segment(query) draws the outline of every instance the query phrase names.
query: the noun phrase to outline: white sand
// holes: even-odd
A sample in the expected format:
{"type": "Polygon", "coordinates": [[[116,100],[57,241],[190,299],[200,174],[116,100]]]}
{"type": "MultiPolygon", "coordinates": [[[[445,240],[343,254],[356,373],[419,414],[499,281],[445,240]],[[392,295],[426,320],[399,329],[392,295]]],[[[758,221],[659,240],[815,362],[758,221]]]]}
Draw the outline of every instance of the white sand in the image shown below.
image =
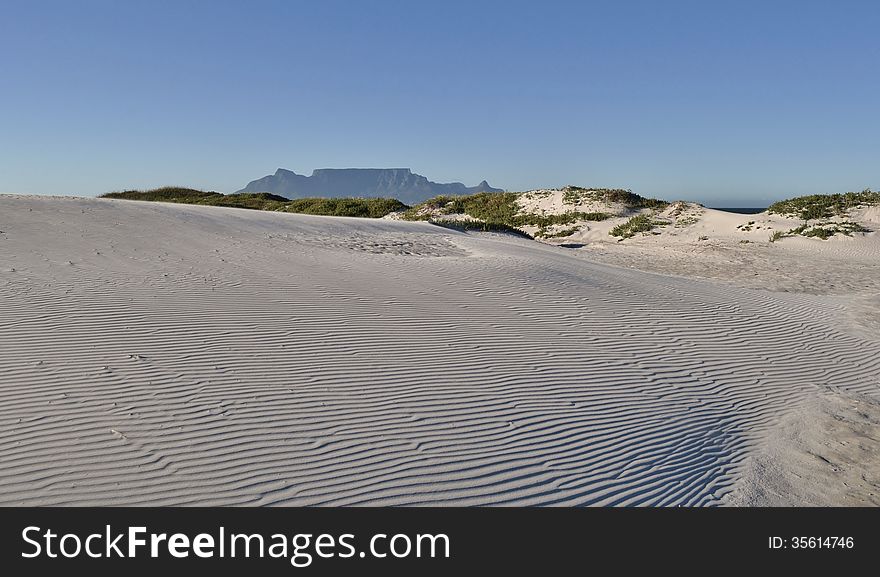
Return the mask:
{"type": "MultiPolygon", "coordinates": [[[[2,196],[0,205],[0,504],[202,504],[391,505],[432,504],[687,505],[764,503],[773,493],[759,470],[773,438],[795,438],[780,450],[793,459],[811,445],[804,435],[777,434],[832,391],[846,399],[869,399],[880,394],[880,348],[871,286],[853,297],[753,290],[744,283],[665,276],[591,262],[603,254],[620,259],[618,249],[572,250],[500,235],[464,234],[422,223],[301,216],[231,209],[89,199],[2,196]]],[[[804,269],[819,252],[787,240],[771,246],[804,269]]],[[[630,255],[661,254],[648,237],[630,255]]],[[[857,437],[871,431],[859,424],[845,430],[857,437]]],[[[783,486],[789,477],[776,471],[773,487],[783,486]]],[[[837,482],[839,478],[815,475],[813,483],[837,482]]],[[[858,493],[870,503],[870,480],[858,493]]]]}
{"type": "Polygon", "coordinates": [[[830,387],[806,402],[801,404],[784,416],[776,427],[767,433],[763,442],[748,460],[741,478],[727,498],[727,504],[741,506],[821,506],[830,504],[844,506],[880,506],[880,402],[875,398],[843,392],[830,387]]]}
{"type": "MultiPolygon", "coordinates": [[[[863,294],[880,296],[880,231],[880,206],[853,211],[850,217],[829,219],[855,221],[876,232],[834,236],[826,240],[793,235],[770,243],[770,234],[775,231],[788,231],[801,225],[803,221],[765,213],[745,215],[714,210],[690,203],[680,203],[681,213],[675,214],[677,204],[657,214],[656,218],[669,224],[624,240],[608,235],[611,228],[629,219],[633,214],[594,223],[582,223],[583,229],[568,237],[540,239],[549,244],[583,244],[575,253],[587,259],[662,274],[721,280],[740,286],[774,291],[845,295],[863,294]]],[[[551,214],[572,209],[567,207],[547,212],[551,214]]]]}

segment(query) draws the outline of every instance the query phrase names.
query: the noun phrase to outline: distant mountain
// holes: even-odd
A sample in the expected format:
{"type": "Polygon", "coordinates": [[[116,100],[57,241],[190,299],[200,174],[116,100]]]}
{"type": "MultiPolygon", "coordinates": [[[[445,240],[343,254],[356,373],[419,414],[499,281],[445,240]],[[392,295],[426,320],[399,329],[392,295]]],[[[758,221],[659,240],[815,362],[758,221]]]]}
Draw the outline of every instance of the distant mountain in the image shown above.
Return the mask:
{"type": "Polygon", "coordinates": [[[322,197],[387,197],[396,198],[407,204],[414,204],[439,195],[461,195],[479,192],[502,192],[502,189],[493,188],[484,180],[476,186],[468,187],[461,183],[438,183],[430,181],[425,177],[414,173],[409,168],[371,169],[350,168],[346,169],[315,169],[311,176],[299,175],[292,171],[279,168],[276,173],[250,182],[247,186],[237,192],[269,192],[289,198],[322,197]]]}

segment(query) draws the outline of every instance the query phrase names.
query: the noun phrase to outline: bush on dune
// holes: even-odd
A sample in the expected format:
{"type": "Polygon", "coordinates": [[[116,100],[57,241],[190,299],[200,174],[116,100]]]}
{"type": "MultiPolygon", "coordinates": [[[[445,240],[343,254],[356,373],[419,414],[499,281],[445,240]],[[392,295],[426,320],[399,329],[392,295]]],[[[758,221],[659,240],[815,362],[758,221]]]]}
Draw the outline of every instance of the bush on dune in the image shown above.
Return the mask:
{"type": "Polygon", "coordinates": [[[286,201],[283,197],[267,193],[242,193],[240,194],[220,195],[220,197],[213,197],[206,202],[198,203],[216,206],[253,209],[256,210],[279,210],[286,201]]]}
{"type": "Polygon", "coordinates": [[[475,219],[490,223],[514,226],[514,221],[518,208],[516,203],[517,193],[491,193],[485,192],[471,195],[459,196],[438,196],[416,205],[402,213],[401,217],[405,220],[433,220],[436,213],[443,214],[466,214],[475,219]]]}
{"type": "Polygon", "coordinates": [[[168,186],[145,191],[137,190],[130,190],[118,192],[113,192],[100,195],[103,198],[110,198],[132,200],[173,202],[194,202],[223,195],[217,192],[207,192],[188,188],[168,186]]]}
{"type": "Polygon", "coordinates": [[[802,196],[777,202],[769,206],[767,212],[779,214],[785,216],[795,216],[805,221],[822,219],[846,215],[848,210],[862,206],[880,204],[880,192],[876,192],[866,189],[860,192],[849,192],[841,194],[815,195],[802,196]]]}
{"type": "Polygon", "coordinates": [[[380,218],[390,213],[408,209],[407,205],[396,199],[382,198],[305,198],[288,201],[281,210],[288,212],[316,215],[373,218],[380,218]]]}
{"type": "Polygon", "coordinates": [[[492,223],[471,219],[452,220],[448,219],[442,219],[440,220],[429,220],[430,223],[445,228],[464,231],[475,230],[483,232],[499,232],[512,234],[525,237],[530,239],[535,238],[519,229],[502,224],[496,223],[492,223]]]}
{"type": "Polygon", "coordinates": [[[626,222],[612,228],[609,234],[616,237],[621,237],[621,240],[633,237],[640,232],[649,232],[656,226],[663,223],[659,223],[653,219],[650,215],[643,214],[632,217],[626,222]]]}
{"type": "Polygon", "coordinates": [[[603,202],[609,204],[622,204],[628,208],[633,209],[650,208],[660,210],[668,206],[669,202],[653,198],[645,198],[627,189],[587,188],[570,185],[563,188],[563,201],[568,204],[576,204],[580,202],[603,202]]]}
{"type": "Polygon", "coordinates": [[[486,192],[463,196],[438,196],[417,205],[402,213],[401,217],[405,220],[435,220],[437,215],[464,214],[476,220],[495,225],[518,229],[529,225],[543,230],[552,225],[567,225],[579,220],[600,221],[610,218],[609,214],[601,212],[589,212],[570,211],[560,214],[521,214],[517,200],[520,194],[511,192],[491,193],[486,192]]]}
{"type": "Polygon", "coordinates": [[[260,210],[276,210],[288,200],[283,197],[268,193],[244,193],[227,195],[216,192],[209,192],[179,187],[164,187],[145,191],[133,190],[109,193],[100,196],[106,198],[160,202],[166,202],[255,209],[260,210]]]}
{"type": "Polygon", "coordinates": [[[868,233],[872,231],[858,223],[847,221],[838,222],[826,221],[812,225],[805,223],[798,227],[785,231],[775,231],[770,237],[770,242],[775,242],[783,238],[797,236],[798,235],[809,238],[817,238],[821,240],[826,240],[837,234],[841,234],[845,236],[851,236],[855,233],[868,233]]]}
{"type": "Polygon", "coordinates": [[[826,240],[838,234],[851,236],[855,233],[867,233],[872,231],[858,223],[847,220],[850,210],[866,206],[880,205],[880,193],[866,189],[860,192],[848,192],[840,194],[812,195],[798,197],[777,202],[769,206],[767,212],[800,219],[804,221],[802,225],[787,231],[775,231],[770,238],[771,243],[787,237],[801,236],[826,240]],[[828,220],[841,217],[845,220],[828,220]]]}
{"type": "MultiPolygon", "coordinates": [[[[180,187],[165,187],[146,191],[132,190],[109,193],[101,196],[108,198],[231,207],[330,216],[379,218],[398,211],[404,220],[437,220],[438,215],[465,214],[474,220],[483,222],[497,230],[515,230],[524,235],[521,227],[536,227],[542,234],[553,225],[570,225],[578,221],[602,221],[611,217],[609,213],[570,211],[559,214],[521,214],[517,200],[520,193],[508,192],[493,193],[485,192],[461,196],[438,196],[412,207],[392,198],[307,198],[290,200],[270,193],[251,193],[225,194],[180,187]]],[[[587,195],[591,198],[624,204],[630,208],[658,208],[669,204],[664,201],[644,198],[629,191],[617,189],[584,189],[566,186],[565,195],[587,195]]]]}
{"type": "Polygon", "coordinates": [[[178,187],[165,187],[146,191],[133,190],[103,194],[102,198],[178,203],[251,209],[256,210],[278,211],[328,216],[344,216],[374,218],[380,218],[390,213],[406,209],[407,205],[395,199],[379,198],[311,198],[290,200],[270,193],[251,193],[225,194],[178,187]]]}

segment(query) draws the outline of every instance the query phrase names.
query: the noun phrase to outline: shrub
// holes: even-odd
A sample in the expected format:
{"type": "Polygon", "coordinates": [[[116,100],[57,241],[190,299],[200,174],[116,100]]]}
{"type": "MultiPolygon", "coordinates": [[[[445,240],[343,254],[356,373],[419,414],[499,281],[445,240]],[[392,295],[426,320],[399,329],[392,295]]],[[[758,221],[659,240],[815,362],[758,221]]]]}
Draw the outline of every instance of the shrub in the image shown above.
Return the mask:
{"type": "Polygon", "coordinates": [[[568,237],[574,234],[580,230],[577,226],[561,230],[554,233],[548,233],[542,229],[539,233],[535,235],[536,237],[540,236],[544,238],[561,238],[568,237]]]}
{"type": "Polygon", "coordinates": [[[563,188],[563,202],[570,204],[576,204],[583,201],[604,202],[609,204],[614,203],[620,203],[631,209],[640,209],[645,208],[662,209],[668,206],[668,202],[652,198],[646,198],[634,193],[630,190],[599,188],[585,188],[570,185],[563,188]]]}
{"type": "Polygon", "coordinates": [[[452,197],[446,196],[441,196],[430,199],[407,210],[401,216],[406,220],[429,220],[433,218],[433,211],[438,211],[442,214],[462,213],[486,222],[511,225],[518,209],[515,201],[517,197],[517,193],[491,193],[485,192],[472,195],[452,197]]]}
{"type": "Polygon", "coordinates": [[[652,230],[658,223],[649,215],[636,215],[624,223],[616,226],[608,233],[612,236],[621,237],[621,240],[632,237],[639,232],[647,232],[652,230]]]}
{"type": "Polygon", "coordinates": [[[285,212],[300,213],[313,215],[373,218],[380,218],[390,213],[409,208],[397,199],[379,198],[305,198],[288,201],[281,210],[285,212]]]}
{"type": "Polygon", "coordinates": [[[519,207],[516,201],[519,195],[515,193],[502,192],[504,193],[479,193],[472,195],[452,197],[446,196],[439,196],[428,200],[404,211],[401,216],[404,220],[434,220],[437,214],[465,214],[474,219],[489,223],[519,229],[530,225],[541,229],[554,225],[569,225],[579,220],[600,221],[610,218],[609,214],[601,212],[589,212],[571,211],[561,214],[542,215],[534,214],[519,214],[519,207]]]}
{"type": "Polygon", "coordinates": [[[768,213],[775,213],[787,216],[792,216],[805,220],[815,220],[845,215],[848,210],[859,206],[880,204],[880,192],[874,192],[869,189],[858,192],[849,192],[841,194],[817,195],[811,195],[798,197],[781,201],[768,206],[768,213]]]}
{"type": "Polygon", "coordinates": [[[827,222],[810,225],[806,223],[785,232],[776,231],[770,235],[770,242],[774,242],[782,238],[799,235],[810,238],[818,238],[824,241],[837,234],[842,234],[850,237],[854,233],[864,233],[871,232],[871,230],[857,223],[848,221],[841,222],[827,222]]]}
{"type": "Polygon", "coordinates": [[[133,190],[109,193],[100,196],[104,198],[110,198],[130,200],[166,202],[244,208],[262,210],[278,210],[281,205],[288,201],[283,197],[268,193],[244,193],[227,195],[216,192],[208,192],[180,187],[164,187],[145,191],[133,190]]]}
{"type": "Polygon", "coordinates": [[[440,220],[429,220],[430,224],[446,228],[463,231],[474,230],[485,232],[499,232],[508,233],[531,239],[534,237],[519,229],[500,223],[492,223],[471,219],[449,220],[451,219],[442,219],[440,220]]]}
{"type": "Polygon", "coordinates": [[[102,198],[109,198],[146,201],[155,201],[276,211],[331,216],[343,216],[373,218],[380,218],[390,213],[408,208],[405,204],[395,199],[379,198],[311,198],[290,200],[280,196],[268,193],[242,193],[225,195],[217,192],[207,192],[178,187],[165,187],[157,189],[145,191],[134,190],[104,194],[102,198]]]}
{"type": "Polygon", "coordinates": [[[118,192],[113,192],[100,195],[103,198],[110,198],[131,200],[154,201],[177,202],[194,202],[200,200],[222,196],[222,194],[217,192],[207,192],[188,188],[168,186],[150,190],[143,191],[137,190],[130,190],[118,192]]]}

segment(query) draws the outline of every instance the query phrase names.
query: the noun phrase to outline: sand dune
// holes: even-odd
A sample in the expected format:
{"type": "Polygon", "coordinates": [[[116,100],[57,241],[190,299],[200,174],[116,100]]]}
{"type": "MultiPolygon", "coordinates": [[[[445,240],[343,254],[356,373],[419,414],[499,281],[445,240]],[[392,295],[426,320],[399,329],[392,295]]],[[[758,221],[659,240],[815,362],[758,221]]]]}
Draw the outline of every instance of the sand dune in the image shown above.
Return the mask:
{"type": "Polygon", "coordinates": [[[0,205],[0,504],[81,505],[365,505],[709,505],[730,502],[771,432],[830,388],[851,396],[880,394],[880,337],[853,317],[849,301],[831,296],[774,292],[596,264],[587,253],[500,235],[465,234],[418,222],[318,217],[205,207],[88,199],[5,196],[0,205]]]}
{"type": "MultiPolygon", "coordinates": [[[[802,221],[764,213],[753,215],[736,214],[700,207],[698,220],[681,228],[670,226],[661,230],[660,234],[639,235],[621,242],[606,233],[614,222],[593,224],[592,230],[580,233],[569,238],[549,241],[557,243],[583,243],[579,255],[589,260],[665,274],[723,280],[740,286],[774,291],[842,295],[865,294],[880,294],[880,231],[850,236],[837,235],[825,240],[795,236],[773,242],[769,240],[770,231],[785,231],[800,225],[802,221]]],[[[876,221],[876,206],[857,213],[853,219],[876,231],[880,222],[876,221]]]]}
{"type": "Polygon", "coordinates": [[[830,387],[782,418],[749,460],[741,479],[727,498],[732,506],[819,506],[831,504],[847,506],[880,506],[880,403],[876,398],[848,393],[830,387]]]}

